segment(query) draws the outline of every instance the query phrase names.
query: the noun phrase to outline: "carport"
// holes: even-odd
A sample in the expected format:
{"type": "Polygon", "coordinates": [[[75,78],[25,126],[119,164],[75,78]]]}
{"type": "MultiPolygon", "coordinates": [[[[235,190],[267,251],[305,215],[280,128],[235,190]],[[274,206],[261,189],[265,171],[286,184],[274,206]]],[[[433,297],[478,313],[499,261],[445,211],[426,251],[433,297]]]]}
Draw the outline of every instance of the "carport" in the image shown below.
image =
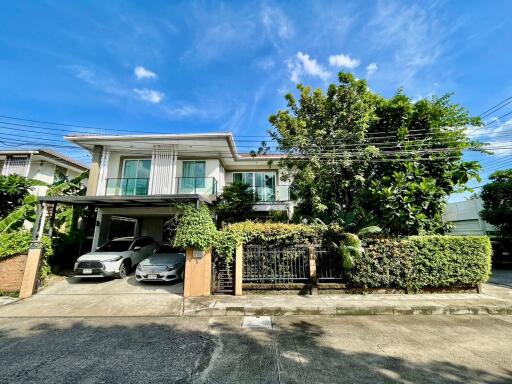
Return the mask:
{"type": "MultiPolygon", "coordinates": [[[[49,215],[48,235],[52,234],[56,210],[55,207],[59,204],[75,206],[88,206],[96,209],[96,217],[94,230],[93,249],[109,239],[110,224],[113,218],[131,219],[135,220],[133,235],[145,235],[154,237],[156,241],[163,241],[163,222],[176,214],[176,206],[180,203],[195,203],[198,207],[199,203],[212,204],[211,200],[203,195],[181,195],[124,196],[40,196],[35,225],[33,229],[33,240],[27,261],[27,265],[24,278],[24,284],[20,292],[22,298],[31,296],[34,291],[40,262],[42,254],[40,241],[44,233],[46,219],[49,215]]],[[[147,286],[137,283],[131,274],[124,283],[114,281],[108,282],[103,281],[97,282],[82,282],[75,278],[67,278],[67,284],[61,284],[59,289],[71,292],[77,290],[82,292],[110,287],[113,291],[106,290],[102,294],[110,295],[120,290],[124,293],[134,294],[134,290],[144,294],[152,290],[147,286]],[[92,283],[99,284],[96,289],[92,283]]],[[[170,289],[170,293],[182,295],[184,284],[180,283],[170,289]]]]}

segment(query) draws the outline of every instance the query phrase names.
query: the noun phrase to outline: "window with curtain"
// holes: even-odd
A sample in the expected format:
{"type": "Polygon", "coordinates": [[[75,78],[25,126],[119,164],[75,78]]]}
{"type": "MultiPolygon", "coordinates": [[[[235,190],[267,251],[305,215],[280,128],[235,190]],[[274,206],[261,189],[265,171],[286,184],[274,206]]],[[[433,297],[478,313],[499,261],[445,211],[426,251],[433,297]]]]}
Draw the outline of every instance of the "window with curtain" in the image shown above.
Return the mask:
{"type": "Polygon", "coordinates": [[[259,201],[264,202],[268,202],[275,201],[276,196],[275,195],[276,175],[275,172],[233,172],[233,182],[242,182],[249,185],[255,192],[257,196],[259,201]]]}
{"type": "Polygon", "coordinates": [[[148,189],[151,165],[151,160],[147,159],[130,159],[124,161],[122,187],[122,195],[145,195],[148,193],[148,189]]]}
{"type": "Polygon", "coordinates": [[[186,189],[205,188],[205,179],[206,161],[183,161],[182,182],[182,187],[186,189]]]}

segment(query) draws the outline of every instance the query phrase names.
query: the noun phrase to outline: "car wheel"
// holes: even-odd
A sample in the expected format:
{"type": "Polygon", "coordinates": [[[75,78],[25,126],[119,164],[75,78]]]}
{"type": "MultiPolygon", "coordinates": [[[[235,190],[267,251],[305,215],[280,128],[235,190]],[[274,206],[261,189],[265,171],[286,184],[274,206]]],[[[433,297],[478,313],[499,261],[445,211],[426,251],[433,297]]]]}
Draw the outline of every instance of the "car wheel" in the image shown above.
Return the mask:
{"type": "Polygon", "coordinates": [[[128,274],[128,263],[125,261],[121,263],[118,275],[120,279],[121,278],[125,278],[128,274]]]}

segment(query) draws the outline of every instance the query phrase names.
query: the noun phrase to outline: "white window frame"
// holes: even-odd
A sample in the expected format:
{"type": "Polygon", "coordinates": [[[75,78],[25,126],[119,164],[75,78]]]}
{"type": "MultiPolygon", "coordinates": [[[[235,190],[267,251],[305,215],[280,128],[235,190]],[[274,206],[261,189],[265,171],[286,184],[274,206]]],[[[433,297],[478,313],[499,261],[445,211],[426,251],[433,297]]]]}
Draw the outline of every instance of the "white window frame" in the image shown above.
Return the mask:
{"type": "MultiPolygon", "coordinates": [[[[264,203],[273,202],[278,200],[277,191],[278,193],[278,176],[277,171],[232,171],[232,181],[234,184],[235,180],[235,174],[253,174],[252,181],[252,185],[250,185],[251,189],[256,192],[256,178],[255,174],[259,173],[264,174],[273,174],[275,183],[274,184],[274,200],[266,201],[257,201],[264,203]]],[[[267,188],[266,185],[265,188],[267,188]]]]}
{"type": "MultiPolygon", "coordinates": [[[[122,173],[121,178],[123,179],[125,178],[124,173],[125,175],[125,165],[126,161],[149,161],[151,165],[150,165],[150,170],[152,164],[151,164],[152,160],[151,158],[126,158],[128,159],[123,159],[122,173]]],[[[148,175],[148,181],[150,177],[148,175]]]]}

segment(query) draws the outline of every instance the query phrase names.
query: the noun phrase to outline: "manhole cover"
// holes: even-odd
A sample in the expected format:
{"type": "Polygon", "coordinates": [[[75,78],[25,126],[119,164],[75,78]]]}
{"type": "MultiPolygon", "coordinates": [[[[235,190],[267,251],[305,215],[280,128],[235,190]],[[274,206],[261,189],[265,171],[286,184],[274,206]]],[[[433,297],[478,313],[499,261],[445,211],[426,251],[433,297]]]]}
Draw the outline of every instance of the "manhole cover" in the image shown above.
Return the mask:
{"type": "Polygon", "coordinates": [[[245,316],[243,319],[242,324],[242,328],[255,329],[270,329],[272,328],[272,324],[271,317],[269,316],[245,316]]]}

